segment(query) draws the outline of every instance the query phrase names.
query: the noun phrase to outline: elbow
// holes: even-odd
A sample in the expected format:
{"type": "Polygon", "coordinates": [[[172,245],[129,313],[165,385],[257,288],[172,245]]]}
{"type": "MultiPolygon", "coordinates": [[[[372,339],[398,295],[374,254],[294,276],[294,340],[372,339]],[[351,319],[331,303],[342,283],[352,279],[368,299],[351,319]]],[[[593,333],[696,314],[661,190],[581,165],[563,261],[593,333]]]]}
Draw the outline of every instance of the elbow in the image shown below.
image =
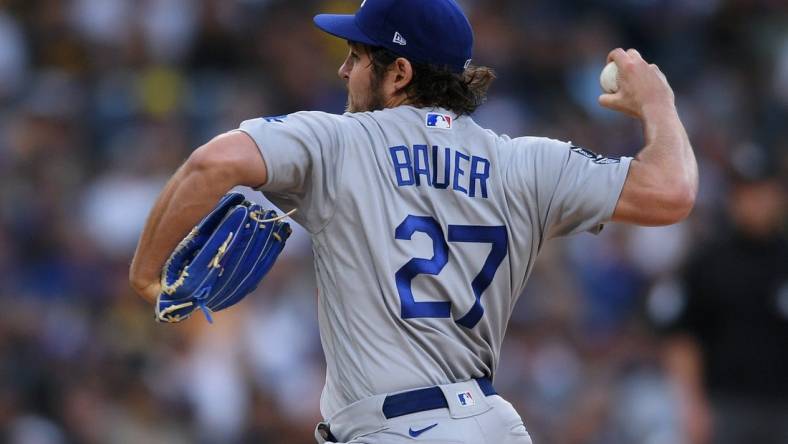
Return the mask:
{"type": "Polygon", "coordinates": [[[665,210],[665,216],[664,225],[670,225],[678,223],[686,219],[691,213],[695,205],[697,193],[697,185],[688,183],[686,184],[674,184],[669,192],[666,193],[664,206],[665,210]]]}
{"type": "Polygon", "coordinates": [[[629,174],[613,217],[614,221],[625,222],[645,226],[664,226],[678,223],[686,219],[691,213],[695,205],[698,187],[697,173],[692,175],[692,171],[678,171],[672,174],[666,174],[663,168],[658,168],[641,161],[633,161],[629,174]]]}

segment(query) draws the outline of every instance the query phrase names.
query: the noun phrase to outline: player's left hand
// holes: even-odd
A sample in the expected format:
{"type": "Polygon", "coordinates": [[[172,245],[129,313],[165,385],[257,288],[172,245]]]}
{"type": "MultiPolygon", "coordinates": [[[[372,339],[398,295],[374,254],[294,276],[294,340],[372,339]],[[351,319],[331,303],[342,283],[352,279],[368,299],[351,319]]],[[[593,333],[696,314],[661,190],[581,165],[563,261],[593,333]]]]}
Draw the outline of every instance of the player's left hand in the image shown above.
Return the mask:
{"type": "Polygon", "coordinates": [[[187,319],[197,309],[201,309],[210,323],[212,313],[234,305],[255,289],[276,260],[291,232],[289,225],[281,220],[274,211],[265,211],[258,205],[247,202],[242,194],[232,193],[223,197],[216,208],[195,227],[192,231],[178,246],[165,264],[156,300],[155,309],[156,321],[174,323],[187,319]]]}

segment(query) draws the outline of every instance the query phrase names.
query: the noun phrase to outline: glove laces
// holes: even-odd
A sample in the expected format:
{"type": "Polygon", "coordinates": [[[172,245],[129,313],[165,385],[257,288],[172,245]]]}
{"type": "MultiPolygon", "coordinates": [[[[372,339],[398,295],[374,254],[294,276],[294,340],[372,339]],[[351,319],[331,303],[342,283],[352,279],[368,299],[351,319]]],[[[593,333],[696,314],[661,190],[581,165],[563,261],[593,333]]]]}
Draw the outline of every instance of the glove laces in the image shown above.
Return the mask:
{"type": "Polygon", "coordinates": [[[208,295],[209,297],[212,287],[212,286],[201,288],[195,296],[195,299],[198,307],[202,312],[210,324],[214,323],[213,322],[212,317],[210,313],[210,309],[206,306],[208,295]]]}

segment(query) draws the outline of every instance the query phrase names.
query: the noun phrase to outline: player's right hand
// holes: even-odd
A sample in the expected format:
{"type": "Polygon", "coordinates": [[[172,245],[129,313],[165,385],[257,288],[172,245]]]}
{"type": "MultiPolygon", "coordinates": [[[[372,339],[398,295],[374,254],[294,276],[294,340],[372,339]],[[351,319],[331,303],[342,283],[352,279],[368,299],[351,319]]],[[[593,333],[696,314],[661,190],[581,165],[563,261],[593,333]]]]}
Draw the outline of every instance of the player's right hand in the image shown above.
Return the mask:
{"type": "Polygon", "coordinates": [[[610,94],[604,94],[599,97],[599,102],[601,106],[624,113],[642,120],[652,111],[675,110],[675,103],[674,94],[665,76],[656,65],[647,63],[636,49],[625,50],[618,48],[609,53],[608,62],[615,62],[618,69],[618,92],[610,94]]]}

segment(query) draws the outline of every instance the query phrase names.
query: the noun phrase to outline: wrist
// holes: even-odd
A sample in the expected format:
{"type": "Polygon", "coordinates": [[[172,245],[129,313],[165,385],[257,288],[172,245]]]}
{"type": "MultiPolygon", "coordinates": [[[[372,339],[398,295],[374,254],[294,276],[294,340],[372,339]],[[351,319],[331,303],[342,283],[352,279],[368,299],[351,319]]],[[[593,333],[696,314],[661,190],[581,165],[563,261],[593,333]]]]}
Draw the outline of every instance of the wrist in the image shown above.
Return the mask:
{"type": "Polygon", "coordinates": [[[659,120],[667,118],[678,118],[678,113],[673,101],[660,101],[658,102],[653,102],[645,103],[641,108],[641,116],[643,120],[659,120]]]}
{"type": "Polygon", "coordinates": [[[161,291],[161,284],[159,280],[153,281],[132,281],[131,285],[134,291],[141,297],[149,302],[155,302],[158,296],[161,291]]]}

